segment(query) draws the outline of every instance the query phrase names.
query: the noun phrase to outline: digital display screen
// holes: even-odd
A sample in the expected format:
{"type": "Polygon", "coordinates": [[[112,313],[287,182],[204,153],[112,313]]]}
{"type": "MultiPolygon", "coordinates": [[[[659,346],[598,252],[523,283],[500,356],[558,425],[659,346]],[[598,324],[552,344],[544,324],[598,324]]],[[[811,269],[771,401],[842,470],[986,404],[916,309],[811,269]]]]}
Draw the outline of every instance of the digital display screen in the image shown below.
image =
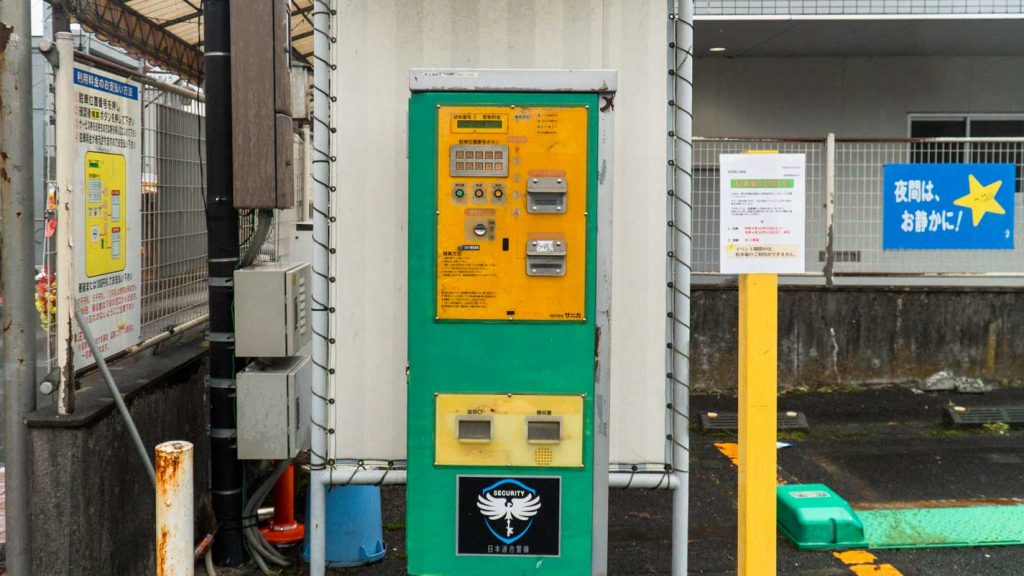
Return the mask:
{"type": "Polygon", "coordinates": [[[498,129],[502,128],[502,120],[489,120],[467,119],[461,119],[456,121],[457,123],[457,128],[474,129],[498,129]]]}

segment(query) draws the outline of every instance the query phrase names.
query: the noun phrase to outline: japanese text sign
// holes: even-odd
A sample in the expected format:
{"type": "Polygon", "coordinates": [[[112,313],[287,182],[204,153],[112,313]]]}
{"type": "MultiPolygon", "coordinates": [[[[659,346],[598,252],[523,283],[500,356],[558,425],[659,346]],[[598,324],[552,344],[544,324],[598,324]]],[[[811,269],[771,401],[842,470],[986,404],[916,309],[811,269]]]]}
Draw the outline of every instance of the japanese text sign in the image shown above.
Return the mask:
{"type": "Polygon", "coordinates": [[[884,250],[917,249],[1013,249],[1015,170],[1014,164],[889,164],[884,166],[883,245],[884,250]]]}
{"type": "MultiPolygon", "coordinates": [[[[75,141],[73,190],[75,210],[74,219],[75,297],[101,351],[105,358],[139,342],[141,317],[141,214],[143,210],[141,191],[141,109],[139,84],[77,63],[73,71],[75,141]]],[[[92,364],[94,360],[81,332],[76,329],[73,338],[75,368],[80,369],[92,364]]]]}
{"type": "Polygon", "coordinates": [[[804,273],[805,267],[805,156],[801,154],[726,154],[720,155],[720,271],[724,273],[804,273]]]}

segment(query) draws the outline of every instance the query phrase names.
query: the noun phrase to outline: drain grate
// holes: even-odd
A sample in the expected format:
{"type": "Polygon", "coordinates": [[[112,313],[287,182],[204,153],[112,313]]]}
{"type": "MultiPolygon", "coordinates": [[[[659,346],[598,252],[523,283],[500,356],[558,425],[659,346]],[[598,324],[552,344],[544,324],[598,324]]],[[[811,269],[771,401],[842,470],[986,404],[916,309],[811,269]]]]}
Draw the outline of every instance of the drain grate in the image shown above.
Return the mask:
{"type": "Polygon", "coordinates": [[[978,426],[993,423],[1005,423],[1011,425],[1024,425],[1024,406],[946,406],[944,412],[944,419],[947,424],[956,427],[978,426]]]}
{"type": "MultiPolygon", "coordinates": [[[[701,429],[705,431],[719,430],[724,431],[738,431],[738,414],[734,412],[723,412],[707,411],[700,414],[701,429]]],[[[809,430],[809,424],[805,414],[801,412],[791,411],[778,413],[778,430],[809,430]]]]}

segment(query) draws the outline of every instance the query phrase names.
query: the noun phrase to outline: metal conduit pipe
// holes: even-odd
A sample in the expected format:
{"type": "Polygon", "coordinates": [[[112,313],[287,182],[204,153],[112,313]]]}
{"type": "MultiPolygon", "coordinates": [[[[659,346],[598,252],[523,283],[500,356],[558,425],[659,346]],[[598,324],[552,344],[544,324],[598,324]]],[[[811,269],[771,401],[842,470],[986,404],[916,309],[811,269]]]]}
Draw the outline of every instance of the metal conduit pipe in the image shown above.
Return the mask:
{"type": "Polygon", "coordinates": [[[668,0],[669,22],[668,48],[670,68],[669,75],[669,171],[671,175],[667,183],[669,191],[668,227],[670,234],[667,250],[671,280],[668,285],[670,295],[668,315],[671,328],[667,351],[670,356],[667,378],[671,385],[671,413],[672,475],[677,484],[673,493],[672,552],[672,576],[686,576],[688,568],[689,471],[690,449],[689,433],[690,417],[689,395],[690,391],[689,355],[690,351],[690,303],[692,188],[692,129],[694,0],[668,0]]]}
{"type": "Polygon", "coordinates": [[[197,327],[207,322],[209,317],[207,313],[196,318],[170,328],[156,335],[126,349],[126,354],[133,354],[140,352],[163,342],[169,339],[173,336],[187,331],[197,327]]]}
{"type": "Polygon", "coordinates": [[[238,566],[246,560],[242,530],[243,498],[243,472],[241,462],[237,459],[236,400],[235,383],[236,373],[244,367],[235,358],[233,309],[234,305],[233,274],[239,263],[239,218],[233,202],[233,162],[230,33],[230,4],[228,0],[205,0],[203,21],[206,46],[204,61],[206,96],[206,210],[208,259],[209,357],[209,375],[211,383],[219,383],[209,387],[211,484],[212,504],[218,527],[212,550],[215,565],[238,566]]]}
{"type": "MultiPolygon", "coordinates": [[[[407,480],[407,470],[400,470],[372,469],[348,470],[341,468],[335,468],[332,474],[320,474],[320,479],[325,486],[366,485],[388,486],[393,485],[404,485],[407,480]]],[[[609,487],[617,489],[675,489],[678,485],[678,478],[668,473],[660,472],[609,472],[609,487]]],[[[268,518],[273,509],[267,509],[268,518]]]]}
{"type": "Polygon", "coordinates": [[[264,574],[271,574],[267,562],[283,567],[290,565],[290,561],[267,542],[266,538],[259,529],[258,523],[252,520],[258,516],[259,505],[266,499],[274,485],[287,468],[291,465],[291,460],[280,461],[271,474],[264,481],[251,496],[244,510],[244,517],[248,520],[243,532],[253,559],[264,574]]]}
{"type": "Polygon", "coordinates": [[[269,236],[274,215],[274,211],[269,209],[259,209],[257,212],[257,223],[251,239],[241,260],[238,265],[239,268],[245,268],[253,264],[259,255],[261,249],[269,236]]]}

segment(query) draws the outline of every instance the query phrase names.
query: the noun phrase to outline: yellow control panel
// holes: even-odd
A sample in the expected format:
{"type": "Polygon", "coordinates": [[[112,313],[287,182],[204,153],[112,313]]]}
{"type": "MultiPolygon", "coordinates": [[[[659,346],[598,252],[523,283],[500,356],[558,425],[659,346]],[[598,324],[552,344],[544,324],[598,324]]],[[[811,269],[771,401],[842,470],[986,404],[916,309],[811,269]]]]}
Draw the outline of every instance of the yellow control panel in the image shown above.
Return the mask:
{"type": "Polygon", "coordinates": [[[482,394],[440,394],[436,396],[435,435],[435,465],[517,466],[522,467],[583,467],[583,395],[482,394]]]}
{"type": "Polygon", "coordinates": [[[438,107],[437,260],[436,317],[441,320],[515,320],[584,321],[585,304],[587,173],[587,109],[583,107],[446,106],[438,107]]]}
{"type": "Polygon", "coordinates": [[[86,185],[85,222],[85,257],[86,276],[91,277],[124,270],[126,263],[124,246],[126,241],[126,161],[125,156],[91,151],[86,153],[85,181],[86,185]]]}

